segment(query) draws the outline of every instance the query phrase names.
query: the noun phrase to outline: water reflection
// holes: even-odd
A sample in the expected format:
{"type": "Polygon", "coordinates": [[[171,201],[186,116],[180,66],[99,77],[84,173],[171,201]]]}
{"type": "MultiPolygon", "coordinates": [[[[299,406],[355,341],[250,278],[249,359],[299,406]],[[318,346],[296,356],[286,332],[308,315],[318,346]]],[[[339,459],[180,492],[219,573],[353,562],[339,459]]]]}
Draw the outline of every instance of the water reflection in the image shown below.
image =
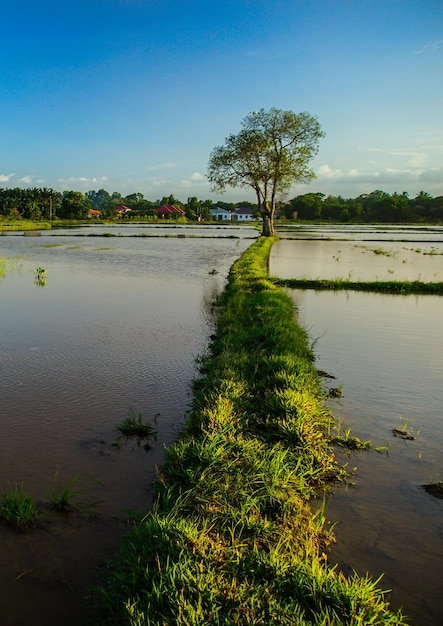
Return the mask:
{"type": "Polygon", "coordinates": [[[434,282],[442,280],[443,272],[443,240],[429,243],[414,244],[410,242],[378,242],[371,244],[352,241],[316,240],[278,241],[273,248],[270,263],[270,274],[283,278],[335,279],[339,278],[352,280],[373,281],[400,280],[434,282]]]}
{"type": "Polygon", "coordinates": [[[369,241],[376,241],[441,242],[443,238],[443,226],[399,225],[389,225],[385,226],[369,224],[365,225],[348,225],[344,224],[340,225],[334,224],[329,225],[321,224],[301,224],[286,226],[280,223],[277,228],[279,237],[293,239],[309,239],[369,241]]]}
{"type": "Polygon", "coordinates": [[[115,549],[127,509],[145,511],[149,505],[156,468],[163,460],[164,448],[177,437],[190,401],[190,384],[195,372],[195,357],[203,352],[214,326],[208,301],[222,289],[231,265],[251,243],[251,239],[206,239],[114,238],[110,240],[62,235],[49,238],[0,237],[0,258],[8,258],[18,270],[4,274],[0,287],[0,386],[1,494],[21,483],[43,510],[40,527],[19,537],[7,526],[0,524],[1,541],[4,548],[0,565],[0,603],[2,607],[2,624],[82,624],[81,605],[86,584],[94,583],[94,566],[115,549]],[[132,411],[143,414],[143,420],[156,420],[157,438],[149,452],[132,440],[119,448],[113,444],[118,436],[117,427],[132,411]],[[79,514],[61,518],[46,517],[51,492],[68,484],[74,477],[86,517],[79,514]],[[46,268],[45,289],[34,289],[35,267],[46,268]]]}
{"type": "MultiPolygon", "coordinates": [[[[343,385],[343,397],[333,404],[335,414],[364,439],[371,439],[375,445],[390,445],[388,456],[371,452],[343,459],[351,466],[357,465],[356,486],[347,490],[336,489],[329,506],[328,519],[339,524],[334,529],[338,541],[330,556],[347,572],[356,569],[361,575],[367,571],[375,577],[384,572],[383,587],[392,589],[392,607],[402,607],[415,626],[437,626],[443,622],[439,591],[443,577],[442,502],[426,493],[420,485],[441,479],[441,448],[443,436],[441,409],[443,405],[443,353],[441,341],[442,298],[433,296],[398,296],[349,292],[324,292],[289,290],[299,311],[301,323],[307,327],[316,346],[318,368],[334,375],[333,386],[343,385]],[[417,437],[408,443],[392,436],[392,428],[405,426],[417,437]]],[[[271,252],[271,273],[288,277],[299,277],[316,271],[315,277],[326,278],[342,264],[332,259],[332,244],[336,252],[338,245],[358,276],[370,280],[381,272],[381,266],[373,267],[374,255],[363,254],[353,243],[314,241],[280,241],[271,252]]],[[[424,256],[414,251],[405,253],[402,247],[410,245],[399,242],[393,257],[395,274],[405,271],[409,280],[418,272],[423,274],[422,280],[435,280],[434,275],[442,276],[442,255],[434,255],[430,262],[435,264],[430,272],[421,265],[424,256]],[[407,254],[408,263],[403,263],[403,254],[407,254]]],[[[439,251],[442,243],[432,243],[439,251]]],[[[386,257],[387,264],[393,260],[386,257]]]]}

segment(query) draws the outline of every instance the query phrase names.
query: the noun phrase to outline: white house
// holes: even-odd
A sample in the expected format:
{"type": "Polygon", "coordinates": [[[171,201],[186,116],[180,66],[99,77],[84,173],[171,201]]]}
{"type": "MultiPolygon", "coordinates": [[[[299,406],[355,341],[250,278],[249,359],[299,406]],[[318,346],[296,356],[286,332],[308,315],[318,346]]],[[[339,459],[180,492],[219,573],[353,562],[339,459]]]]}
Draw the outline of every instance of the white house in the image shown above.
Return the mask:
{"type": "Polygon", "coordinates": [[[215,208],[210,208],[210,212],[213,219],[217,221],[231,221],[232,217],[231,211],[221,208],[217,207],[215,208]]]}
{"type": "Polygon", "coordinates": [[[235,209],[235,217],[233,214],[233,219],[235,219],[238,221],[251,221],[255,220],[255,219],[253,215],[253,211],[249,208],[237,208],[239,209],[235,209]]]}

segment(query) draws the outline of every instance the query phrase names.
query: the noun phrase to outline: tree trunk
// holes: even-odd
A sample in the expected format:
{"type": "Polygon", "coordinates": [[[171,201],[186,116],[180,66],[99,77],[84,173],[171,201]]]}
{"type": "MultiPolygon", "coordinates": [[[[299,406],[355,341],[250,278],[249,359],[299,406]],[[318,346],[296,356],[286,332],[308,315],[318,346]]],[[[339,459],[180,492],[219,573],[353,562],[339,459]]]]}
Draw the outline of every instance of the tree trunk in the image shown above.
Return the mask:
{"type": "Polygon", "coordinates": [[[262,232],[262,236],[270,237],[275,236],[275,232],[273,219],[271,217],[268,213],[263,213],[262,216],[263,221],[262,232]]]}

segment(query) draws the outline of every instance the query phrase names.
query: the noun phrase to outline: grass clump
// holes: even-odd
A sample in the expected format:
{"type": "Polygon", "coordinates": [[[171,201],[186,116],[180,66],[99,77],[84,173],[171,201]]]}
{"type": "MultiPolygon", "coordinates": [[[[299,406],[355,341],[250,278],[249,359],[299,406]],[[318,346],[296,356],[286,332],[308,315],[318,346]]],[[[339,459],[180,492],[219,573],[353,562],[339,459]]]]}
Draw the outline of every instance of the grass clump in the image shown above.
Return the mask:
{"type": "Polygon", "coordinates": [[[22,483],[19,488],[17,485],[14,490],[3,495],[0,505],[0,517],[21,529],[28,527],[35,521],[37,514],[36,502],[26,493],[22,483]]]}
{"type": "Polygon", "coordinates": [[[71,480],[59,490],[54,487],[51,496],[51,505],[57,512],[65,513],[69,511],[73,508],[78,508],[78,505],[73,504],[73,500],[80,492],[74,488],[78,481],[78,477],[75,477],[71,480]]]}
{"type": "Polygon", "coordinates": [[[345,477],[344,469],[337,464],[328,435],[334,422],[322,391],[306,331],[295,322],[292,300],[267,277],[267,258],[274,239],[259,238],[232,267],[225,291],[218,301],[218,327],[207,355],[200,360],[200,375],[194,385],[194,396],[185,429],[176,443],[169,447],[157,483],[157,495],[154,507],[124,541],[119,557],[102,573],[102,585],[93,593],[97,608],[95,624],[161,625],[166,626],[253,624],[267,625],[405,624],[400,614],[390,612],[384,592],[378,589],[378,580],[345,576],[327,565],[327,547],[333,539],[321,506],[312,507],[313,501],[321,500],[327,485],[345,477]]]}
{"type": "Polygon", "coordinates": [[[122,435],[112,444],[116,447],[121,447],[121,439],[122,437],[126,439],[135,438],[138,440],[139,446],[142,441],[145,442],[144,446],[147,451],[151,448],[150,441],[152,438],[156,438],[157,433],[153,426],[149,423],[144,421],[141,413],[135,414],[134,410],[131,409],[127,418],[117,426],[117,429],[122,435]]]}

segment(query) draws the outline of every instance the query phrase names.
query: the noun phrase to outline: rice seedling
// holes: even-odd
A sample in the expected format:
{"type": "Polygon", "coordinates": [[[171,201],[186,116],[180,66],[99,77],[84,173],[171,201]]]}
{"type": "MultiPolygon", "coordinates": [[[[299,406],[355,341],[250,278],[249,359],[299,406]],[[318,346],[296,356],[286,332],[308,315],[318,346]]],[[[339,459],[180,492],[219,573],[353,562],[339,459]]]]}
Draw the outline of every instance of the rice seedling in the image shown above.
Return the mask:
{"type": "Polygon", "coordinates": [[[46,269],[39,267],[37,267],[35,271],[35,278],[37,279],[41,279],[46,275],[47,271],[46,269]]]}
{"type": "Polygon", "coordinates": [[[9,492],[3,495],[0,505],[0,518],[2,518],[21,529],[28,527],[35,521],[37,514],[36,502],[26,493],[22,483],[19,488],[17,485],[12,492],[9,492]]]}
{"type": "Polygon", "coordinates": [[[401,424],[397,427],[392,428],[392,434],[396,437],[402,439],[406,441],[412,441],[416,439],[419,433],[414,434],[412,429],[409,425],[411,420],[402,420],[401,424]]]}
{"type": "MultiPolygon", "coordinates": [[[[152,438],[156,438],[157,433],[154,428],[150,423],[144,421],[141,413],[140,412],[136,415],[132,408],[130,409],[129,416],[121,423],[117,425],[117,429],[121,434],[121,435],[127,439],[135,437],[137,438],[139,443],[144,440],[147,440],[144,446],[147,451],[151,447],[149,442],[152,438]]],[[[118,438],[113,445],[116,447],[121,447],[121,442],[118,438]]]]}
{"type": "Polygon", "coordinates": [[[52,506],[56,511],[61,512],[67,512],[73,508],[78,508],[78,505],[73,504],[73,500],[80,492],[74,488],[78,481],[78,477],[75,477],[61,488],[59,492],[54,486],[51,496],[51,502],[52,506]]]}

